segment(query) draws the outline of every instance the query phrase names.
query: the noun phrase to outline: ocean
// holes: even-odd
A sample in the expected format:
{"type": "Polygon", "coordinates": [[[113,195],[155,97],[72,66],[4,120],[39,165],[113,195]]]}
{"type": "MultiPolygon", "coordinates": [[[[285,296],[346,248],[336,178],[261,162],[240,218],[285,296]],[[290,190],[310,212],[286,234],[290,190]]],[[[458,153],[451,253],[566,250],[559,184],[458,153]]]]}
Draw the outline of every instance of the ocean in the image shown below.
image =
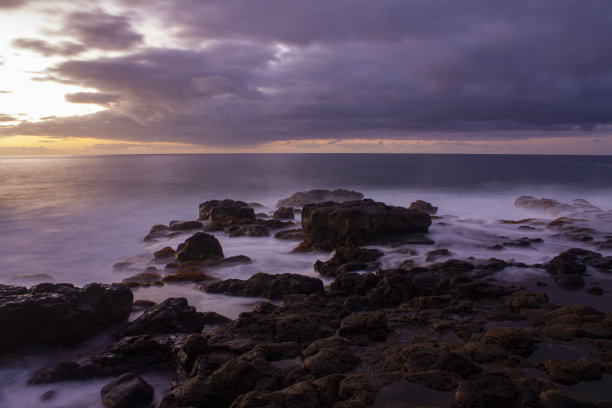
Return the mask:
{"type": "MultiPolygon", "coordinates": [[[[277,201],[297,191],[341,188],[359,191],[367,197],[393,205],[406,206],[419,198],[438,206],[444,222],[434,222],[429,236],[436,242],[435,246],[417,250],[413,260],[424,264],[425,253],[433,248],[447,248],[458,258],[472,256],[476,259],[500,258],[528,263],[543,263],[565,249],[580,245],[567,241],[544,229],[520,230],[514,225],[499,222],[533,217],[555,219],[553,215],[514,207],[514,200],[521,195],[550,198],[563,202],[582,197],[603,210],[612,210],[612,156],[428,155],[392,154],[199,154],[195,155],[132,155],[44,157],[0,157],[0,283],[30,286],[42,281],[69,282],[80,286],[90,282],[117,282],[150,266],[153,251],[169,245],[175,247],[190,234],[159,242],[144,242],[143,238],[154,224],[167,224],[172,220],[193,220],[198,218],[198,204],[211,199],[232,199],[261,203],[265,208],[256,210],[271,213],[277,201]],[[501,240],[524,238],[543,238],[543,243],[534,248],[509,248],[501,255],[488,248],[501,240]],[[131,270],[119,271],[112,268],[116,262],[128,262],[131,270]]],[[[317,259],[326,260],[331,254],[319,253],[291,254],[296,242],[271,238],[231,237],[216,232],[226,256],[248,255],[254,263],[219,269],[211,274],[215,279],[247,278],[257,272],[280,273],[288,272],[316,276],[311,264],[317,259]]],[[[259,300],[206,294],[199,291],[196,284],[180,284],[134,290],[136,299],[162,300],[174,296],[184,296],[201,311],[212,310],[233,318],[259,300]]],[[[23,367],[0,369],[0,401],[9,401],[12,406],[35,406],[44,386],[32,394],[22,391],[29,374],[53,357],[46,356],[23,367]]],[[[507,267],[501,278],[511,281],[537,280],[545,271],[507,267]]],[[[92,406],[99,404],[98,381],[81,386],[79,397],[92,406]]],[[[381,247],[386,254],[382,261],[385,268],[396,267],[406,258],[405,254],[381,247]]],[[[570,302],[574,296],[563,291],[556,294],[559,301],[570,302]]],[[[593,220],[599,230],[612,231],[612,227],[601,220],[593,220]]],[[[167,378],[152,373],[151,382],[163,383],[167,378]]],[[[52,407],[67,401],[59,397],[46,406],[52,407]]],[[[601,300],[600,308],[609,312],[612,307],[601,300]]],[[[73,389],[67,398],[72,401],[76,398],[73,389]]],[[[600,250],[605,255],[612,255],[612,250],[600,250]]]]}

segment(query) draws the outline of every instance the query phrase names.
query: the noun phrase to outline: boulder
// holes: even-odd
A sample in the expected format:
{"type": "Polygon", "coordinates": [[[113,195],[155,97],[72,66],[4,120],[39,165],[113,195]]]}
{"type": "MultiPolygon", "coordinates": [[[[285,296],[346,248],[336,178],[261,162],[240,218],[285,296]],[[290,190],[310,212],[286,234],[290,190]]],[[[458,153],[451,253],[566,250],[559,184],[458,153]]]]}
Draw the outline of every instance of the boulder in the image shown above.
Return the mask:
{"type": "Polygon", "coordinates": [[[583,199],[577,199],[573,200],[568,204],[559,202],[555,200],[547,198],[542,198],[538,199],[532,196],[520,196],[515,201],[514,205],[517,207],[542,211],[552,214],[556,214],[564,212],[589,211],[600,211],[602,210],[583,199]]]}
{"type": "Polygon", "coordinates": [[[211,222],[218,221],[222,219],[255,219],[255,214],[254,209],[244,202],[227,199],[223,200],[212,200],[199,204],[199,220],[210,220],[211,222]]]}
{"type": "Polygon", "coordinates": [[[351,353],[347,342],[343,339],[336,337],[331,337],[314,341],[311,345],[302,352],[302,357],[304,360],[304,366],[305,370],[319,378],[336,373],[341,373],[350,370],[360,363],[360,359],[351,353]]]}
{"type": "Polygon", "coordinates": [[[132,373],[126,373],[115,379],[103,387],[101,391],[102,402],[105,407],[112,408],[146,408],[150,407],[153,397],[153,387],[140,377],[132,373]]]}
{"type": "Polygon", "coordinates": [[[217,260],[223,258],[224,256],[220,243],[213,235],[202,232],[198,232],[178,246],[175,256],[175,260],[179,262],[196,261],[217,260]]]}
{"type": "Polygon", "coordinates": [[[340,203],[350,201],[361,200],[365,196],[358,192],[341,189],[331,190],[316,189],[303,192],[297,192],[286,198],[279,200],[275,207],[302,207],[307,204],[323,202],[328,201],[332,201],[340,203]]]}
{"type": "Polygon", "coordinates": [[[114,324],[125,321],[128,317],[132,308],[133,295],[128,287],[120,284],[106,285],[94,283],[86,285],[81,289],[69,284],[56,284],[46,283],[34,286],[30,289],[2,285],[0,292],[0,326],[2,330],[0,334],[0,353],[6,353],[31,344],[74,345],[96,334],[114,324]]]}
{"type": "Polygon", "coordinates": [[[204,226],[201,222],[197,221],[171,221],[169,224],[169,229],[172,231],[187,231],[196,229],[200,229],[204,226]]]}
{"type": "Polygon", "coordinates": [[[204,286],[205,291],[211,293],[220,293],[234,296],[257,297],[262,297],[270,299],[283,299],[286,295],[293,294],[311,294],[324,292],[323,284],[321,280],[297,274],[281,274],[273,275],[262,273],[257,273],[247,280],[230,279],[217,282],[204,286]]]}
{"type": "Polygon", "coordinates": [[[317,260],[314,265],[314,270],[322,275],[334,277],[342,273],[360,270],[375,270],[379,267],[380,263],[375,261],[385,254],[377,249],[370,249],[354,247],[342,247],[337,249],[331,259],[324,262],[317,260]]]}
{"type": "Polygon", "coordinates": [[[273,216],[273,218],[284,219],[294,219],[294,214],[293,207],[279,207],[278,209],[274,211],[273,216]]]}
{"type": "Polygon", "coordinates": [[[300,229],[291,229],[287,230],[283,230],[278,232],[274,235],[274,238],[282,240],[292,240],[303,241],[304,239],[304,234],[302,230],[300,229]]]}
{"type": "Polygon", "coordinates": [[[362,200],[343,203],[327,202],[305,205],[302,212],[302,229],[305,235],[304,246],[321,250],[329,250],[345,246],[358,246],[386,242],[414,233],[426,233],[431,223],[430,215],[419,211],[390,206],[370,200],[362,200]]]}
{"type": "Polygon", "coordinates": [[[382,312],[376,311],[349,315],[342,320],[339,331],[339,335],[361,344],[366,345],[371,342],[378,342],[387,340],[388,329],[387,320],[385,316],[382,312]]]}
{"type": "Polygon", "coordinates": [[[141,335],[145,334],[152,335],[170,333],[184,333],[188,334],[201,332],[206,322],[205,315],[196,311],[194,307],[189,306],[185,298],[169,298],[161,303],[153,307],[145,312],[135,320],[127,325],[124,332],[128,336],[141,335]]]}
{"type": "Polygon", "coordinates": [[[165,247],[161,249],[154,252],[154,258],[156,262],[166,261],[170,259],[174,258],[175,252],[173,248],[169,247],[165,247]]]}
{"type": "Polygon", "coordinates": [[[409,209],[424,212],[431,215],[435,215],[438,211],[438,207],[434,207],[431,203],[421,200],[417,200],[417,201],[411,203],[409,207],[408,206],[409,209]]]}

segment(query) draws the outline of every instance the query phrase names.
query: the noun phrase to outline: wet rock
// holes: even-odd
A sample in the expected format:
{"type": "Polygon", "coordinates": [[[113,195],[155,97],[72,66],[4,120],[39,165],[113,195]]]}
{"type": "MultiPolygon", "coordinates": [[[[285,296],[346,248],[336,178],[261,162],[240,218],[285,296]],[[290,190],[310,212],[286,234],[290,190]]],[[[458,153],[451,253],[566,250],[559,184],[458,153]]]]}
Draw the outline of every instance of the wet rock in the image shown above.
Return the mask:
{"type": "Polygon", "coordinates": [[[292,229],[288,230],[284,230],[277,232],[274,236],[274,238],[284,240],[292,240],[303,241],[304,239],[304,234],[302,230],[300,229],[292,229]]]}
{"type": "Polygon", "coordinates": [[[379,279],[375,274],[369,273],[360,274],[356,273],[345,273],[335,278],[330,287],[330,294],[335,295],[333,296],[365,295],[378,284],[379,279]]]}
{"type": "Polygon", "coordinates": [[[546,267],[547,272],[554,278],[556,284],[562,288],[571,289],[579,289],[585,286],[585,282],[583,277],[586,273],[585,263],[602,258],[600,254],[590,251],[577,248],[572,248],[561,253],[549,261],[546,267]]]}
{"type": "Polygon", "coordinates": [[[546,371],[553,381],[566,385],[573,385],[582,381],[597,381],[601,379],[602,375],[605,370],[605,366],[598,361],[591,358],[584,357],[578,360],[569,360],[561,361],[554,359],[547,360],[545,363],[546,371]]]}
{"type": "Polygon", "coordinates": [[[220,293],[235,296],[258,297],[264,297],[270,299],[281,299],[287,295],[292,294],[303,294],[324,293],[323,284],[321,280],[297,274],[285,274],[271,275],[263,273],[257,273],[247,280],[231,279],[217,282],[207,285],[203,288],[206,292],[213,293],[220,293]]]}
{"type": "Polygon", "coordinates": [[[548,408],[594,408],[597,406],[593,403],[588,401],[568,394],[562,391],[554,389],[550,389],[540,394],[540,398],[542,402],[543,407],[548,408]]]}
{"type": "Polygon", "coordinates": [[[101,393],[102,402],[105,407],[112,408],[146,408],[150,406],[153,399],[153,387],[140,377],[132,373],[126,373],[117,378],[106,385],[102,388],[101,393]]]}
{"type": "Polygon", "coordinates": [[[429,251],[426,255],[426,259],[425,257],[426,262],[432,262],[444,257],[448,257],[453,255],[452,254],[448,249],[436,249],[438,250],[429,251]]]}
{"type": "Polygon", "coordinates": [[[251,237],[266,237],[270,235],[270,232],[268,228],[262,225],[251,225],[247,227],[247,235],[251,237]]]}
{"type": "Polygon", "coordinates": [[[485,345],[493,345],[498,346],[507,351],[525,356],[530,356],[539,340],[538,339],[539,335],[538,330],[531,328],[523,328],[496,326],[490,328],[481,339],[480,342],[485,345]]]}
{"type": "Polygon", "coordinates": [[[540,238],[536,238],[522,237],[522,238],[512,241],[508,241],[503,243],[504,248],[505,247],[519,247],[523,248],[530,247],[534,244],[538,244],[543,242],[544,241],[540,238]]]}
{"type": "Polygon", "coordinates": [[[223,200],[213,200],[207,201],[199,205],[199,219],[202,220],[218,221],[224,219],[242,219],[246,220],[255,218],[254,209],[244,202],[227,199],[223,200]]]}
{"type": "Polygon", "coordinates": [[[410,382],[422,385],[437,391],[450,391],[456,388],[458,383],[458,377],[447,371],[437,370],[429,370],[427,371],[404,374],[404,379],[410,382]]]}
{"type": "Polygon", "coordinates": [[[92,336],[114,324],[127,320],[132,307],[133,295],[127,286],[118,284],[104,285],[95,283],[86,285],[81,289],[69,284],[56,284],[46,283],[34,286],[24,294],[24,289],[4,286],[0,296],[0,347],[1,353],[6,353],[31,344],[74,345],[92,336]]]}
{"type": "Polygon", "coordinates": [[[387,340],[388,328],[386,316],[381,312],[364,312],[366,313],[353,314],[348,316],[343,319],[340,325],[339,335],[361,344],[365,345],[371,342],[378,342],[387,340]]]}
{"type": "Polygon", "coordinates": [[[140,316],[135,320],[127,325],[124,331],[125,335],[130,336],[146,334],[150,335],[170,333],[197,333],[201,331],[206,321],[204,314],[196,311],[194,307],[189,306],[185,298],[169,298],[150,309],[140,316]]]}
{"type": "Polygon", "coordinates": [[[0,284],[0,299],[2,299],[7,296],[22,295],[28,293],[28,289],[26,287],[14,285],[4,285],[0,284]]]}
{"type": "Polygon", "coordinates": [[[379,250],[354,247],[342,247],[337,249],[330,260],[323,262],[318,260],[314,263],[314,270],[322,275],[334,277],[340,274],[360,270],[376,270],[380,264],[377,259],[385,254],[379,250]]]}
{"type": "Polygon", "coordinates": [[[598,207],[594,206],[586,200],[582,199],[575,199],[570,204],[562,203],[552,199],[544,198],[538,199],[531,196],[520,196],[515,201],[514,206],[522,208],[533,209],[547,212],[553,214],[557,214],[562,212],[581,211],[601,211],[598,207]]]}
{"type": "Polygon", "coordinates": [[[170,229],[168,226],[159,224],[161,225],[155,225],[152,227],[147,235],[144,239],[145,242],[152,241],[153,241],[160,238],[167,238],[170,234],[170,229]]]}
{"type": "Polygon", "coordinates": [[[169,224],[169,229],[172,231],[187,231],[192,230],[199,229],[203,228],[203,224],[201,222],[197,221],[171,221],[169,224]]]}
{"type": "Polygon", "coordinates": [[[612,339],[612,326],[607,318],[606,314],[589,306],[581,305],[569,305],[551,310],[535,310],[525,314],[533,326],[541,326],[543,334],[549,337],[561,340],[574,340],[581,337],[593,338],[612,339]]]}
{"type": "Polygon", "coordinates": [[[417,201],[411,203],[409,207],[409,209],[424,212],[431,215],[435,215],[438,211],[438,207],[434,207],[431,203],[421,200],[417,200],[417,201]]]}
{"type": "Polygon", "coordinates": [[[166,247],[154,252],[154,257],[155,261],[166,261],[166,260],[174,258],[175,252],[173,248],[169,247],[166,247]]]}
{"type": "Polygon", "coordinates": [[[274,218],[283,219],[294,219],[294,212],[292,207],[279,207],[278,209],[274,211],[273,216],[274,218]]]}
{"type": "Polygon", "coordinates": [[[316,204],[308,204],[304,206],[302,214],[302,229],[305,235],[305,245],[315,249],[328,250],[345,246],[356,246],[376,243],[412,233],[426,233],[431,223],[431,217],[425,213],[404,208],[388,206],[383,203],[377,203],[372,200],[363,200],[344,203],[327,202],[316,204]]]}
{"type": "Polygon", "coordinates": [[[302,352],[302,357],[304,360],[304,366],[305,370],[319,378],[332,374],[345,372],[353,368],[359,364],[360,359],[351,353],[347,342],[343,339],[334,337],[317,340],[302,352]]]}
{"type": "Polygon", "coordinates": [[[361,200],[364,196],[360,193],[343,189],[329,190],[316,189],[303,192],[297,192],[286,198],[282,199],[277,202],[276,207],[302,207],[307,204],[331,201],[340,203],[350,201],[361,200]]]}
{"type": "Polygon", "coordinates": [[[123,278],[122,283],[129,287],[147,286],[156,285],[162,285],[161,281],[162,277],[159,273],[155,272],[146,272],[146,271],[124,279],[123,278]]]}
{"type": "Polygon", "coordinates": [[[453,406],[457,408],[480,407],[528,407],[539,406],[538,396],[542,390],[552,388],[543,382],[524,380],[516,380],[503,373],[492,373],[460,383],[455,396],[456,400],[453,406]]]}
{"type": "Polygon", "coordinates": [[[480,372],[481,368],[470,359],[453,352],[443,352],[432,367],[434,369],[446,371],[454,373],[464,378],[467,378],[480,372]]]}
{"type": "Polygon", "coordinates": [[[214,236],[203,232],[198,232],[178,246],[175,256],[175,260],[179,262],[194,261],[215,260],[223,258],[224,256],[220,243],[214,236]]]}

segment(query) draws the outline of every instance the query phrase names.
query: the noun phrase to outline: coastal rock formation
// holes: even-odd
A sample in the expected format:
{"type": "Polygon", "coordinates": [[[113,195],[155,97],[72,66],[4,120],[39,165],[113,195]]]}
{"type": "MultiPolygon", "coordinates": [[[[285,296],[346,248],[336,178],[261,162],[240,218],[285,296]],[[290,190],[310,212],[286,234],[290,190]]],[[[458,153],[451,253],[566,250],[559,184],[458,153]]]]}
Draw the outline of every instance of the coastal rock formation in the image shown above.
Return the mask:
{"type": "Polygon", "coordinates": [[[178,246],[175,256],[175,260],[179,262],[215,260],[223,258],[224,256],[220,243],[214,236],[203,232],[198,232],[178,246]]]}
{"type": "Polygon", "coordinates": [[[293,207],[279,207],[278,209],[274,211],[273,216],[274,218],[283,219],[294,219],[294,212],[293,207]]]}
{"type": "Polygon", "coordinates": [[[558,214],[564,212],[593,211],[601,211],[601,209],[593,205],[585,199],[573,199],[570,204],[565,203],[561,203],[555,200],[547,198],[542,198],[538,199],[531,196],[520,196],[515,200],[514,205],[517,207],[542,211],[552,214],[558,214]]]}
{"type": "Polygon", "coordinates": [[[302,230],[300,229],[291,229],[287,230],[283,230],[278,232],[274,235],[274,238],[282,240],[292,240],[303,241],[304,239],[304,234],[302,230]]]}
{"type": "Polygon", "coordinates": [[[184,333],[188,334],[201,332],[206,322],[205,314],[196,311],[194,307],[189,306],[185,298],[168,298],[168,299],[146,311],[134,321],[129,323],[125,328],[124,332],[124,336],[153,335],[175,333],[184,333]]]}
{"type": "Polygon", "coordinates": [[[303,246],[321,250],[329,250],[345,246],[357,246],[378,243],[414,233],[426,233],[431,223],[430,215],[419,211],[390,206],[370,200],[362,200],[343,203],[327,202],[305,205],[302,212],[302,229],[305,235],[303,246]]]}
{"type": "Polygon", "coordinates": [[[322,275],[326,276],[335,277],[340,274],[347,272],[362,270],[376,270],[381,264],[376,260],[385,254],[377,249],[370,249],[355,247],[342,247],[337,249],[331,259],[324,262],[317,260],[314,264],[314,270],[322,275]]]}
{"type": "Polygon", "coordinates": [[[350,201],[362,200],[365,197],[359,192],[341,189],[331,190],[315,189],[302,192],[297,192],[286,198],[282,199],[277,202],[276,207],[302,207],[307,204],[317,203],[329,201],[340,203],[350,201]]]}
{"type": "Polygon", "coordinates": [[[270,299],[281,299],[290,294],[308,294],[323,293],[323,284],[321,280],[297,274],[285,274],[271,275],[263,273],[257,273],[247,280],[231,279],[217,282],[204,286],[205,291],[211,293],[221,293],[236,296],[259,297],[264,297],[270,299]]]}
{"type": "Polygon", "coordinates": [[[106,285],[94,283],[85,286],[81,289],[69,284],[54,284],[47,283],[34,286],[28,290],[26,288],[0,285],[0,349],[2,354],[30,344],[74,345],[96,334],[114,324],[126,320],[131,311],[133,296],[128,287],[120,284],[106,285]]]}
{"type": "Polygon", "coordinates": [[[199,220],[209,220],[212,222],[218,221],[224,219],[255,219],[255,214],[254,209],[244,202],[227,199],[222,200],[212,200],[199,204],[199,220]]]}
{"type": "Polygon", "coordinates": [[[417,201],[411,203],[408,209],[413,210],[424,212],[431,215],[435,215],[438,211],[438,207],[433,206],[431,203],[421,200],[417,200],[417,201]]]}
{"type": "Polygon", "coordinates": [[[153,399],[153,387],[140,377],[132,373],[126,373],[115,379],[103,387],[101,391],[102,402],[105,407],[112,408],[146,408],[150,406],[153,399]]]}

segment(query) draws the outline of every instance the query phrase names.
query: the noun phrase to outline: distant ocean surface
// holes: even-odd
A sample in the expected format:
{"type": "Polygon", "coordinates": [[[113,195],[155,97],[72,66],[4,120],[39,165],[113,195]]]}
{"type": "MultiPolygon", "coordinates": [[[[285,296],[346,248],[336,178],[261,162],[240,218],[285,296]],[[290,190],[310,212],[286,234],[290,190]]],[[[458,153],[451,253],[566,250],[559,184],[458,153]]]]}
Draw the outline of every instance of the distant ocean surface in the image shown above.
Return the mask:
{"type": "Polygon", "coordinates": [[[585,198],[604,209],[612,208],[612,156],[559,156],[359,154],[215,154],[211,155],[151,155],[48,157],[0,157],[0,282],[29,284],[35,274],[51,275],[56,282],[65,281],[81,284],[93,281],[109,282],[122,280],[111,268],[114,263],[142,251],[142,239],[153,224],[166,224],[173,219],[188,220],[197,218],[198,204],[206,200],[228,198],[260,202],[272,209],[277,200],[294,192],[317,188],[343,188],[357,190],[378,201],[405,206],[417,199],[427,200],[440,207],[440,213],[486,220],[525,216],[524,210],[513,208],[513,201],[519,194],[568,201],[574,198],[585,198]]]}

